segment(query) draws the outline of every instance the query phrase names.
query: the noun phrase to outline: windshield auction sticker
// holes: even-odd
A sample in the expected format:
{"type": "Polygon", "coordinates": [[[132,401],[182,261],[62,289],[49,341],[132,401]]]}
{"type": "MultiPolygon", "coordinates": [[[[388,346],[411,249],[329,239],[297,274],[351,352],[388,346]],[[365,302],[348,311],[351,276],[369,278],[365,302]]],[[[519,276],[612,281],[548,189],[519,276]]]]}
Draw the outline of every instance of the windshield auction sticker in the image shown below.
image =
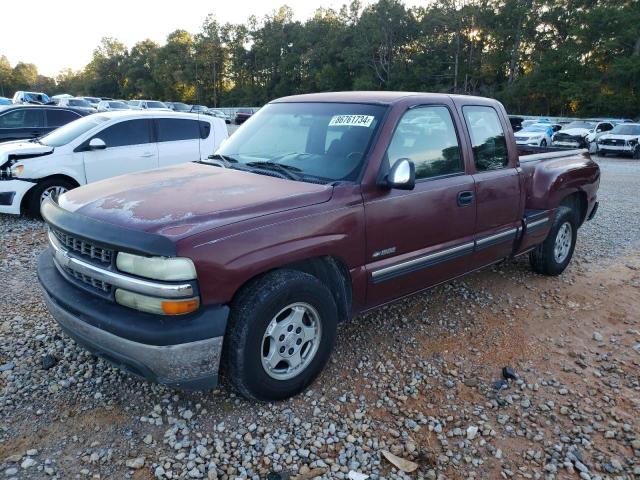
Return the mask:
{"type": "Polygon", "coordinates": [[[362,115],[337,115],[332,117],[330,123],[329,121],[329,126],[356,126],[369,127],[374,119],[374,116],[362,115]]]}

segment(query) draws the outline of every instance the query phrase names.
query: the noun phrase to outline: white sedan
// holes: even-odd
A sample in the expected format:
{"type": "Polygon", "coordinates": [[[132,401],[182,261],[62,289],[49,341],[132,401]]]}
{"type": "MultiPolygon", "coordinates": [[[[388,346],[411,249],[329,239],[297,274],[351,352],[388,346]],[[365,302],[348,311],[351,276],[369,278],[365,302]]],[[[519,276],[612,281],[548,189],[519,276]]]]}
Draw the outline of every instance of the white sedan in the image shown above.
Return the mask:
{"type": "Polygon", "coordinates": [[[128,111],[96,113],[72,122],[42,137],[29,141],[16,141],[0,144],[0,213],[19,214],[23,211],[38,216],[41,203],[47,198],[56,197],[70,189],[89,183],[129,173],[191,161],[204,160],[215,151],[228,136],[227,128],[223,120],[211,116],[159,111],[128,111]]]}
{"type": "Polygon", "coordinates": [[[515,133],[516,144],[519,145],[534,146],[545,147],[551,144],[553,132],[553,126],[549,123],[537,123],[525,127],[519,131],[515,133]]]}

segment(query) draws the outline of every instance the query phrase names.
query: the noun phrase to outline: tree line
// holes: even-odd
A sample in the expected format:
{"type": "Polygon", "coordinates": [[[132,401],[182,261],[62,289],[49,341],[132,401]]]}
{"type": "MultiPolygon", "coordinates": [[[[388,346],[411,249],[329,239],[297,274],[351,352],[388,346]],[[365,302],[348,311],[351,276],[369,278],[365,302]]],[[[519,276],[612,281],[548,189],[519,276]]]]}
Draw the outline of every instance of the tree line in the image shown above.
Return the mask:
{"type": "Polygon", "coordinates": [[[213,14],[207,17],[198,33],[177,30],[168,35],[165,45],[146,39],[129,48],[115,38],[104,38],[94,52],[91,62],[80,71],[64,70],[55,78],[41,76],[33,64],[19,63],[12,68],[5,57],[0,57],[0,89],[8,95],[19,89],[121,98],[149,98],[220,106],[261,105],[274,98],[299,93],[346,90],[392,90],[442,92],[488,96],[500,99],[510,112],[573,116],[640,116],[640,6],[637,0],[437,0],[421,6],[408,7],[399,0],[380,0],[365,7],[357,0],[337,10],[320,8],[304,22],[294,20],[294,13],[287,5],[262,18],[251,17],[243,24],[219,23],[213,14]]]}

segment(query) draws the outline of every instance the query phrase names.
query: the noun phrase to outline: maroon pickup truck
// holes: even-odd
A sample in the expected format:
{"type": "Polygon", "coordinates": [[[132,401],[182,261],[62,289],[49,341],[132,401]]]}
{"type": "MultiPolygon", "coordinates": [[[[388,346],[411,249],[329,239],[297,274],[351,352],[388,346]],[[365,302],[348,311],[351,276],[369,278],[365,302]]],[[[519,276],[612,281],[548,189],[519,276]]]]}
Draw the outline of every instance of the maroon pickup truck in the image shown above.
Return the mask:
{"type": "Polygon", "coordinates": [[[519,156],[506,112],[498,101],[478,97],[389,92],[346,92],[303,95],[274,100],[254,115],[209,160],[123,176],[78,188],[42,205],[42,214],[48,225],[50,248],[39,258],[38,273],[48,307],[60,326],[82,345],[121,368],[157,382],[183,388],[212,389],[222,371],[245,397],[264,400],[282,399],[298,393],[310,384],[327,362],[335,340],[337,324],[357,314],[519,254],[528,254],[534,271],[556,276],[565,269],[573,254],[578,228],[596,213],[600,169],[583,149],[519,156]]]}

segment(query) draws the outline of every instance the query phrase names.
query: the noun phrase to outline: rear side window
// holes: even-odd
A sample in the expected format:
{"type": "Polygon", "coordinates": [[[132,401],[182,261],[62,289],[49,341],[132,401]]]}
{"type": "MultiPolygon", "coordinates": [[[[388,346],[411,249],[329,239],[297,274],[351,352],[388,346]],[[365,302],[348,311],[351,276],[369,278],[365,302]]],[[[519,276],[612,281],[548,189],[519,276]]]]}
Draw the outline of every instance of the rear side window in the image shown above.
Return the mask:
{"type": "Polygon", "coordinates": [[[387,152],[390,165],[394,165],[400,158],[408,158],[415,164],[416,174],[416,179],[422,179],[463,172],[462,159],[455,128],[449,110],[443,106],[426,106],[412,109],[404,114],[395,131],[387,152]]]}
{"type": "Polygon", "coordinates": [[[483,106],[463,106],[463,113],[471,139],[476,169],[480,171],[494,170],[504,168],[508,165],[508,153],[505,135],[496,110],[491,107],[483,106]]]}
{"type": "Polygon", "coordinates": [[[158,128],[158,142],[178,141],[185,140],[191,140],[201,138],[203,132],[200,124],[209,123],[195,120],[162,118],[157,120],[158,128]]]}
{"type": "Polygon", "coordinates": [[[38,108],[26,108],[24,109],[14,110],[0,116],[0,128],[32,128],[43,127],[43,120],[42,109],[38,108]]]}
{"type": "Polygon", "coordinates": [[[151,121],[146,119],[131,120],[124,121],[111,126],[96,134],[93,138],[99,138],[103,140],[108,148],[151,143],[151,121]]]}
{"type": "Polygon", "coordinates": [[[73,112],[65,110],[59,110],[49,109],[46,110],[47,124],[50,127],[56,127],[64,125],[70,122],[79,118],[80,116],[73,112]]]}

